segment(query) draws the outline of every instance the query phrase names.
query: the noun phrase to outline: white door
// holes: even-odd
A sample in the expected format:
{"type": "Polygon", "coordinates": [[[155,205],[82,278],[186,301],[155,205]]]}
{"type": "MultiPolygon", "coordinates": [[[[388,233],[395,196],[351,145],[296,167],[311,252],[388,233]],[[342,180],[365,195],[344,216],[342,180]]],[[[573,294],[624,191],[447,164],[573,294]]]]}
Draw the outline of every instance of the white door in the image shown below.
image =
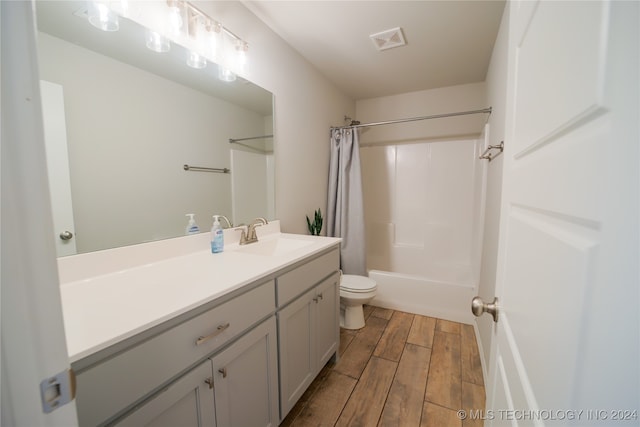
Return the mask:
{"type": "Polygon", "coordinates": [[[639,2],[571,1],[510,2],[509,77],[504,180],[497,281],[500,315],[495,325],[488,382],[486,425],[596,425],[639,425],[639,388],[640,384],[638,243],[639,231],[639,67],[639,2]]]}
{"type": "Polygon", "coordinates": [[[0,5],[1,23],[1,86],[2,98],[1,121],[1,231],[1,353],[2,400],[0,425],[6,426],[77,426],[75,402],[63,404],[70,388],[59,382],[64,376],[54,379],[55,375],[66,373],[69,366],[63,322],[54,243],[50,237],[53,229],[46,171],[46,166],[36,53],[36,29],[32,2],[2,1],[0,5]],[[46,391],[44,395],[45,406],[41,397],[42,388],[46,391]],[[48,413],[46,406],[58,408],[48,413]]]}
{"type": "Polygon", "coordinates": [[[76,255],[75,231],[72,204],[72,200],[65,116],[63,86],[42,80],[40,82],[42,104],[44,132],[47,161],[47,168],[52,206],[54,227],[54,239],[58,256],[76,255]]]}

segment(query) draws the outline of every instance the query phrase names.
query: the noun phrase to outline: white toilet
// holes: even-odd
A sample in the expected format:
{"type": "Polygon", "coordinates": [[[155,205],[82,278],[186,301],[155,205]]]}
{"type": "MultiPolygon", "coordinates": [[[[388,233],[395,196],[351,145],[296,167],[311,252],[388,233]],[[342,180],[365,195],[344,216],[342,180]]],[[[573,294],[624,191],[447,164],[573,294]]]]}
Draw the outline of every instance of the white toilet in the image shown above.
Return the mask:
{"type": "Polygon", "coordinates": [[[342,275],[340,285],[340,326],[346,329],[359,329],[365,326],[363,309],[363,305],[368,303],[375,297],[377,286],[375,281],[367,277],[356,275],[342,275]]]}

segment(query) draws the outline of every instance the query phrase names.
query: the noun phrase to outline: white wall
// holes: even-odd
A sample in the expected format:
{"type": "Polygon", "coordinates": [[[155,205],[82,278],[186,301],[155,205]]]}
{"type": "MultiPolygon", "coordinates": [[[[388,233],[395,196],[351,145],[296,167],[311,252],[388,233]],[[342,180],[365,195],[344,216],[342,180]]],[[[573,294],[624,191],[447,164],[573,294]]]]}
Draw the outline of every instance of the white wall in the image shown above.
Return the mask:
{"type": "MultiPolygon", "coordinates": [[[[482,247],[482,257],[478,295],[486,301],[492,301],[495,295],[496,270],[502,184],[503,156],[499,156],[487,164],[485,210],[484,235],[482,247]]],[[[494,145],[499,144],[504,138],[505,133],[507,65],[507,56],[509,15],[507,3],[503,16],[499,32],[495,43],[486,81],[488,94],[487,101],[493,108],[489,123],[490,129],[489,144],[494,145]]],[[[484,367],[489,366],[493,319],[488,315],[484,315],[476,319],[480,339],[479,344],[484,357],[484,367]]]]}
{"type": "Polygon", "coordinates": [[[231,216],[231,179],[228,174],[189,172],[183,170],[183,164],[221,168],[230,168],[230,144],[225,142],[241,129],[248,134],[263,134],[264,119],[261,115],[56,38],[42,33],[39,37],[40,78],[63,85],[64,92],[77,251],[84,252],[182,235],[186,224],[185,213],[194,213],[202,231],[210,227],[212,213],[231,216]]]}
{"type": "MultiPolygon", "coordinates": [[[[367,123],[464,111],[482,109],[486,107],[486,86],[483,82],[400,94],[377,98],[358,100],[356,104],[356,115],[352,117],[362,123],[367,123]]],[[[449,139],[458,140],[478,136],[487,118],[486,114],[473,115],[409,122],[373,127],[369,129],[362,135],[361,144],[373,144],[391,141],[406,143],[430,140],[440,141],[449,139]]]]}
{"type": "Polygon", "coordinates": [[[275,170],[276,216],[280,219],[282,229],[287,232],[307,234],[305,215],[311,215],[315,209],[326,207],[329,154],[329,126],[343,124],[343,115],[354,115],[355,103],[344,95],[284,41],[239,2],[194,1],[196,6],[211,16],[220,20],[223,24],[250,44],[246,78],[272,92],[275,98],[275,170]]]}

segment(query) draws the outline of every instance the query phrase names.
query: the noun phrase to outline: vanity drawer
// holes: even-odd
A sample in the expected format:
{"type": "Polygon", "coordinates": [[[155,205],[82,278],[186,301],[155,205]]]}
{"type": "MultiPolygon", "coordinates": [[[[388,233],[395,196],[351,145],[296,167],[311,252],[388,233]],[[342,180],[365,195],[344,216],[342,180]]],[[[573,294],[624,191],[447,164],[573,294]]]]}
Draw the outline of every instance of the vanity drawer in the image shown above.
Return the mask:
{"type": "Polygon", "coordinates": [[[306,291],[331,274],[339,269],[339,250],[335,249],[297,268],[288,272],[277,278],[277,301],[278,307],[282,307],[289,302],[306,291]]]}
{"type": "Polygon", "coordinates": [[[132,403],[140,399],[200,360],[208,356],[256,323],[275,311],[275,283],[270,281],[210,310],[184,322],[78,374],[77,379],[77,406],[80,425],[85,426],[100,424],[125,408],[132,403]]]}

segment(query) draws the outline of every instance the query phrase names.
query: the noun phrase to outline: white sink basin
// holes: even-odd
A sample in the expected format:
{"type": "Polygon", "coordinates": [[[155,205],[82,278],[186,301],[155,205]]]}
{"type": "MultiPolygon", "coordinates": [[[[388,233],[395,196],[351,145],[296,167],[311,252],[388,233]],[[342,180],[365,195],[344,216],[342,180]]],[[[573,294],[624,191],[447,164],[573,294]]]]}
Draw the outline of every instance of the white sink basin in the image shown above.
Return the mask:
{"type": "Polygon", "coordinates": [[[278,256],[283,255],[310,245],[315,242],[311,240],[299,239],[295,239],[283,237],[279,237],[245,245],[239,247],[236,251],[247,253],[268,256],[278,256]]]}

